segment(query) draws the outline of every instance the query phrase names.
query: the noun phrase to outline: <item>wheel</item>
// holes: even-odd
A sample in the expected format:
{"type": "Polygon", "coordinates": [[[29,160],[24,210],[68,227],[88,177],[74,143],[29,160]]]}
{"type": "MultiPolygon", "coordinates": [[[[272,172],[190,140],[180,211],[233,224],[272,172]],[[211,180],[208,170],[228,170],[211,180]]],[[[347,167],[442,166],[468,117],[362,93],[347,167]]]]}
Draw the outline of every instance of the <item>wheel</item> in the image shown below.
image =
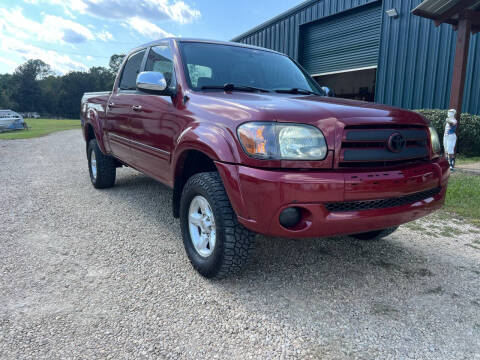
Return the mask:
{"type": "Polygon", "coordinates": [[[180,218],[183,241],[187,255],[193,267],[203,276],[207,278],[223,278],[239,272],[244,268],[248,261],[253,247],[254,234],[239,223],[227,196],[221,179],[218,173],[210,172],[193,175],[187,182],[182,192],[180,203],[180,218]]]}
{"type": "Polygon", "coordinates": [[[110,156],[103,154],[98,145],[96,139],[92,139],[89,143],[87,151],[87,155],[90,177],[92,183],[95,188],[108,188],[113,186],[115,182],[116,174],[116,163],[114,158],[110,156]]]}
{"type": "Polygon", "coordinates": [[[393,227],[385,229],[373,231],[362,233],[350,235],[352,237],[358,240],[371,240],[369,241],[375,240],[379,240],[391,234],[397,230],[398,226],[397,227],[393,227]]]}

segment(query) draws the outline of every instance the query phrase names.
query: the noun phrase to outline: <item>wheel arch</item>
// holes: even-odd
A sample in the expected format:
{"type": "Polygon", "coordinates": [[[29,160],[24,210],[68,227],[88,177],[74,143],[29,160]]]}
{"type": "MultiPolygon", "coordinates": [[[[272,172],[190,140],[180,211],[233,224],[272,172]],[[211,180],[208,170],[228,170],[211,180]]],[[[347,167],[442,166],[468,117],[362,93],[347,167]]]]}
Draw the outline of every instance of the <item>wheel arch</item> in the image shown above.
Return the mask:
{"type": "Polygon", "coordinates": [[[174,187],[172,204],[174,217],[179,217],[180,199],[185,184],[191,176],[201,172],[218,172],[216,162],[238,163],[239,156],[234,137],[228,130],[220,126],[204,125],[199,124],[196,126],[188,128],[182,132],[178,139],[172,160],[173,170],[173,181],[174,187]]]}
{"type": "Polygon", "coordinates": [[[217,172],[217,169],[214,160],[204,152],[193,148],[185,149],[179,156],[176,162],[174,173],[174,180],[172,204],[173,216],[177,219],[180,215],[180,201],[182,192],[185,185],[189,178],[198,173],[205,172],[217,172]]]}
{"type": "Polygon", "coordinates": [[[86,123],[85,129],[85,133],[86,147],[88,150],[88,145],[91,140],[96,138],[93,126],[91,123],[86,123]]]}
{"type": "Polygon", "coordinates": [[[96,139],[100,149],[102,153],[107,154],[106,148],[105,147],[102,129],[102,125],[100,123],[100,119],[97,112],[93,108],[88,110],[87,120],[85,123],[84,131],[84,135],[86,142],[86,149],[88,149],[88,145],[91,139],[96,139]]]}

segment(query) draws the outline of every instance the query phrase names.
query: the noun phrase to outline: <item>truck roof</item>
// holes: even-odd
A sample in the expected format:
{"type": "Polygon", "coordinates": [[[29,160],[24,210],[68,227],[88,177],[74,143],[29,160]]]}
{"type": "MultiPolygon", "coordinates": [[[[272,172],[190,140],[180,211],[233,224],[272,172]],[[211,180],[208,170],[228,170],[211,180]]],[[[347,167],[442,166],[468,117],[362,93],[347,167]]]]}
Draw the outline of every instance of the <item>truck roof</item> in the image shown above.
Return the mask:
{"type": "Polygon", "coordinates": [[[194,38],[174,37],[166,37],[168,38],[163,38],[147,43],[140,45],[133,49],[128,53],[133,52],[146,47],[153,46],[158,44],[169,40],[173,40],[177,42],[194,42],[215,44],[224,45],[234,46],[259,50],[267,51],[280,54],[282,54],[278,52],[270,49],[241,43],[228,41],[224,41],[205,39],[194,38]]]}

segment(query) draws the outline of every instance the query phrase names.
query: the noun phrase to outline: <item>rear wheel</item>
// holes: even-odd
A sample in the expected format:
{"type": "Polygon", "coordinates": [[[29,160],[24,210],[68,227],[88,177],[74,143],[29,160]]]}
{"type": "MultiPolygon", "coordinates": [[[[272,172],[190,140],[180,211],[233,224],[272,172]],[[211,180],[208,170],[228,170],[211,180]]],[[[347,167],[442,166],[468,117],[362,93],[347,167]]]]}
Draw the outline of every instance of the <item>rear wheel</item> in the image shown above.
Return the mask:
{"type": "Polygon", "coordinates": [[[358,240],[370,241],[379,240],[391,234],[397,230],[398,226],[397,227],[393,227],[385,229],[373,231],[362,233],[350,235],[352,237],[358,240]]]}
{"type": "Polygon", "coordinates": [[[92,183],[95,188],[108,188],[113,186],[115,182],[116,174],[116,162],[114,158],[110,156],[103,154],[98,145],[96,139],[92,139],[89,143],[87,151],[87,155],[90,177],[92,183]]]}
{"type": "Polygon", "coordinates": [[[189,259],[195,269],[206,278],[222,278],[240,272],[247,264],[253,246],[254,234],[239,223],[230,203],[221,179],[218,173],[211,172],[196,174],[188,180],[183,190],[180,205],[180,218],[183,241],[189,259]]]}

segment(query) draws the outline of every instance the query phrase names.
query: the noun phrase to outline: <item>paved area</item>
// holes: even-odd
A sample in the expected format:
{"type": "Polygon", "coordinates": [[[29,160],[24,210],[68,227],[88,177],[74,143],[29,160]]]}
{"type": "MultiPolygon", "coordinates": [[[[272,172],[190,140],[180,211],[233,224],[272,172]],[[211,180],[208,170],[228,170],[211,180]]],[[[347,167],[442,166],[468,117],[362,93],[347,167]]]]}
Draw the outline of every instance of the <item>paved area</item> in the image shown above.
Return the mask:
{"type": "Polygon", "coordinates": [[[356,359],[480,359],[480,231],[461,220],[437,215],[406,225],[382,242],[361,242],[343,238],[296,240],[258,237],[252,263],[242,276],[217,282],[207,281],[192,271],[183,249],[178,222],[171,217],[170,189],[130,169],[119,169],[116,187],[103,191],[95,190],[89,183],[83,141],[78,129],[26,141],[0,142],[0,359],[134,359],[153,358],[180,359],[267,359],[271,358],[356,359]]]}

